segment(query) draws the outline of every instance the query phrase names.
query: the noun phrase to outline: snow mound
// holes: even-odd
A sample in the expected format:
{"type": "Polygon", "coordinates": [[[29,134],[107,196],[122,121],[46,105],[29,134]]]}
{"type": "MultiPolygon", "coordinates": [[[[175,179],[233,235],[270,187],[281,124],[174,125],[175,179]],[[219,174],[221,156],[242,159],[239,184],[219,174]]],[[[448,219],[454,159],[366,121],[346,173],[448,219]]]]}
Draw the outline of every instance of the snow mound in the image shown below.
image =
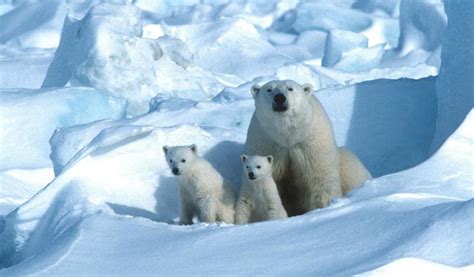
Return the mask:
{"type": "Polygon", "coordinates": [[[300,33],[304,31],[317,29],[316,30],[328,31],[335,29],[348,30],[354,32],[360,32],[370,27],[373,21],[368,14],[352,9],[339,7],[335,5],[317,2],[316,3],[308,2],[303,2],[296,10],[295,20],[293,24],[293,29],[300,33]]]}
{"type": "Polygon", "coordinates": [[[176,37],[185,42],[195,56],[196,63],[213,73],[236,75],[244,80],[249,81],[256,77],[273,73],[274,68],[292,60],[290,58],[279,53],[270,43],[263,39],[255,27],[251,24],[242,19],[222,19],[214,22],[189,25],[174,26],[163,24],[163,29],[166,34],[176,37]]]}
{"type": "Polygon", "coordinates": [[[59,0],[53,0],[49,1],[15,1],[20,3],[12,10],[7,13],[0,16],[0,26],[2,26],[0,33],[0,43],[5,44],[13,45],[20,48],[24,47],[53,48],[57,47],[60,38],[59,36],[62,23],[67,12],[67,5],[59,0]]]}
{"type": "Polygon", "coordinates": [[[21,89],[1,90],[0,95],[0,142],[2,149],[0,156],[0,170],[17,169],[31,169],[50,166],[49,154],[50,150],[48,142],[53,133],[56,129],[90,122],[107,118],[115,119],[124,118],[127,104],[124,99],[111,97],[106,94],[90,88],[75,88],[30,90],[21,89]]]}
{"type": "Polygon", "coordinates": [[[54,51],[50,50],[33,49],[29,50],[21,50],[16,48],[0,45],[0,88],[26,88],[35,89],[40,88],[49,66],[54,56],[54,51]]]}
{"type": "Polygon", "coordinates": [[[158,128],[178,126],[184,124],[192,124],[200,127],[213,134],[219,130],[228,130],[219,135],[226,137],[229,132],[234,138],[243,141],[248,127],[254,106],[252,100],[245,100],[231,103],[197,102],[189,101],[184,104],[179,99],[175,99],[178,103],[172,104],[174,99],[156,99],[156,106],[157,112],[152,112],[148,114],[129,119],[112,121],[106,120],[67,128],[63,128],[55,132],[50,141],[52,154],[51,157],[56,174],[60,173],[64,167],[71,159],[103,130],[117,126],[137,125],[142,126],[154,126],[158,128]],[[221,116],[224,110],[228,116],[221,116]]]}
{"type": "MultiPolygon", "coordinates": [[[[187,125],[168,128],[155,128],[151,126],[123,125],[104,129],[72,158],[59,176],[41,191],[5,218],[7,227],[3,231],[0,237],[2,266],[16,263],[38,253],[56,237],[91,213],[101,210],[113,210],[120,214],[146,217],[159,221],[171,222],[177,215],[177,191],[175,181],[171,176],[162,152],[162,145],[175,145],[190,144],[198,141],[198,147],[203,154],[213,155],[207,151],[218,143],[217,139],[200,128],[187,125]]],[[[215,132],[222,133],[223,129],[215,132]]]]}
{"type": "Polygon", "coordinates": [[[326,67],[331,67],[346,71],[355,72],[366,71],[377,66],[380,62],[384,53],[384,44],[378,45],[368,48],[368,39],[364,36],[360,34],[341,30],[331,30],[328,35],[326,40],[324,56],[321,64],[326,67]]]}
{"type": "Polygon", "coordinates": [[[193,65],[193,57],[185,45],[177,39],[165,37],[158,40],[142,38],[142,26],[139,9],[133,6],[119,6],[108,4],[94,5],[87,15],[81,20],[77,20],[69,16],[65,21],[60,45],[43,83],[43,87],[52,87],[63,86],[69,83],[90,86],[107,91],[112,95],[127,98],[129,102],[129,112],[134,114],[147,112],[149,100],[158,94],[177,96],[199,99],[206,99],[218,93],[223,87],[213,76],[197,66],[193,65]]]}
{"type": "MultiPolygon", "coordinates": [[[[461,267],[474,263],[474,256],[471,250],[474,206],[472,183],[472,172],[469,168],[472,153],[474,114],[470,113],[462,125],[431,159],[412,169],[372,180],[350,194],[348,198],[335,200],[330,207],[289,219],[238,226],[225,226],[202,224],[190,226],[172,226],[143,220],[110,215],[110,209],[120,214],[150,218],[159,221],[163,211],[169,211],[177,207],[172,196],[173,185],[164,190],[168,175],[157,168],[166,169],[165,161],[156,154],[163,143],[188,143],[192,139],[211,145],[217,141],[204,132],[190,129],[195,127],[164,128],[132,127],[141,135],[134,139],[129,138],[130,130],[110,132],[127,142],[118,144],[115,139],[96,148],[79,159],[45,189],[5,218],[5,225],[0,237],[3,266],[22,263],[4,270],[6,274],[32,274],[46,269],[47,274],[61,275],[71,271],[71,261],[86,274],[142,274],[149,272],[164,274],[226,274],[238,271],[243,274],[294,274],[296,267],[299,274],[336,275],[351,275],[379,269],[386,264],[405,258],[423,259],[453,267],[461,267]],[[161,200],[171,201],[166,203],[151,199],[150,194],[158,187],[156,194],[169,194],[161,200]],[[150,211],[150,205],[160,203],[156,213],[150,211]],[[192,133],[205,136],[198,139],[188,136],[192,133]],[[289,269],[284,261],[298,266],[289,269]],[[89,262],[100,257],[101,264],[89,262]],[[212,263],[205,262],[209,256],[214,257],[212,263]],[[447,184],[445,176],[453,176],[447,184]],[[188,265],[200,263],[200,268],[188,265]],[[39,233],[43,239],[34,238],[39,233]],[[97,209],[106,213],[98,214],[97,209]],[[35,254],[35,259],[27,259],[35,254]],[[242,270],[241,263],[247,266],[242,270]]],[[[204,154],[213,151],[204,147],[204,154]]]]}

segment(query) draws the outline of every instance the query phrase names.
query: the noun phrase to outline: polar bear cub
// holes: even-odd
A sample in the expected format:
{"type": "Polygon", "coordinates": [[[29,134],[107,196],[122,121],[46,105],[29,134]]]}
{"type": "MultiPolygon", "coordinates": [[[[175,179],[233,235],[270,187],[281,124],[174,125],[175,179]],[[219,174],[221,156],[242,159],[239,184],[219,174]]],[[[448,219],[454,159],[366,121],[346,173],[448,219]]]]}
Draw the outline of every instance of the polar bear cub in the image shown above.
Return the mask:
{"type": "Polygon", "coordinates": [[[232,187],[226,182],[218,171],[206,160],[198,156],[197,151],[197,146],[193,144],[189,146],[178,146],[174,147],[164,146],[163,149],[168,164],[173,174],[177,177],[179,182],[180,204],[180,225],[192,224],[192,217],[197,216],[200,221],[211,223],[218,221],[222,221],[228,223],[234,223],[234,207],[236,194],[232,187]]]}
{"type": "Polygon", "coordinates": [[[272,176],[272,170],[273,156],[257,156],[259,155],[250,156],[242,155],[241,159],[245,176],[239,197],[236,204],[235,224],[244,224],[250,222],[255,222],[276,219],[288,218],[287,213],[282,204],[277,188],[277,186],[272,176]]]}

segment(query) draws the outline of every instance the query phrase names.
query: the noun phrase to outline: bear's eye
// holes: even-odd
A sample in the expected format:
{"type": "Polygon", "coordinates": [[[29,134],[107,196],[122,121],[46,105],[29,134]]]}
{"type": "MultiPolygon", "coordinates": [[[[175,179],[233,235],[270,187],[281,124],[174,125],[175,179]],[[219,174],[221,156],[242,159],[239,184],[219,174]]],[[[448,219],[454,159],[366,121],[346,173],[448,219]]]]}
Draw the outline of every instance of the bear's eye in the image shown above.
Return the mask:
{"type": "Polygon", "coordinates": [[[248,169],[251,167],[247,166],[245,167],[248,169]]]}
{"type": "Polygon", "coordinates": [[[173,160],[171,158],[169,161],[171,162],[169,163],[173,163],[173,160]]]}
{"type": "Polygon", "coordinates": [[[181,162],[184,163],[187,161],[184,159],[182,159],[181,162]]]}
{"type": "Polygon", "coordinates": [[[271,92],[272,90],[273,89],[269,88],[268,87],[267,92],[271,92]]]}
{"type": "Polygon", "coordinates": [[[259,165],[255,168],[260,169],[262,167],[259,165]]]}
{"type": "Polygon", "coordinates": [[[293,88],[292,87],[288,87],[289,92],[290,91],[293,91],[293,88]]]}

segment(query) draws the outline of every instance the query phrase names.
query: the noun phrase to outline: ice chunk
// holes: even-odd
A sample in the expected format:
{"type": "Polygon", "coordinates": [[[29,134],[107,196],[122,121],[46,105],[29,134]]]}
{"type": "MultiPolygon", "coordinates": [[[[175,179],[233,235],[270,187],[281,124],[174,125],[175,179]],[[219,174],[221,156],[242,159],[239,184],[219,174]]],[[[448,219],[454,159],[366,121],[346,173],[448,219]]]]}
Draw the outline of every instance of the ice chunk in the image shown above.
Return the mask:
{"type": "Polygon", "coordinates": [[[291,61],[291,59],[281,54],[268,42],[262,38],[262,37],[253,25],[241,19],[222,19],[215,22],[178,26],[171,26],[163,25],[164,33],[177,37],[186,43],[194,54],[197,63],[206,69],[215,73],[230,74],[236,75],[245,80],[249,81],[258,76],[270,74],[277,67],[282,65],[286,62],[291,61]]]}
{"type": "Polygon", "coordinates": [[[398,17],[399,13],[399,8],[401,0],[356,0],[354,4],[353,3],[352,8],[360,10],[369,13],[375,13],[382,12],[389,16],[394,17],[398,17]]]}
{"type": "Polygon", "coordinates": [[[303,2],[296,10],[293,26],[294,30],[300,33],[304,31],[316,29],[317,30],[329,31],[333,29],[338,29],[347,30],[355,32],[359,32],[364,30],[371,26],[372,21],[370,16],[362,12],[333,5],[324,3],[303,2]]]}
{"type": "Polygon", "coordinates": [[[342,70],[351,72],[356,71],[366,71],[377,66],[383,57],[385,44],[378,45],[368,48],[368,39],[363,35],[347,31],[339,30],[331,30],[327,36],[324,55],[322,62],[323,66],[336,68],[342,70]]]}
{"type": "Polygon", "coordinates": [[[369,70],[378,66],[383,56],[385,44],[381,44],[368,48],[357,48],[347,52],[342,55],[341,60],[336,63],[333,67],[342,70],[352,72],[361,71],[365,71],[369,70]]]}
{"type": "Polygon", "coordinates": [[[0,154],[0,170],[15,169],[28,169],[51,166],[49,155],[50,151],[48,142],[55,129],[86,123],[106,118],[118,119],[125,116],[126,100],[109,96],[102,92],[89,88],[65,88],[63,89],[21,90],[6,90],[0,91],[0,130],[0,143],[2,147],[0,154]]]}
{"type": "Polygon", "coordinates": [[[0,26],[3,26],[0,30],[0,43],[4,44],[6,43],[20,47],[25,47],[54,48],[58,45],[60,37],[59,35],[63,20],[67,12],[67,6],[63,1],[57,0],[49,1],[23,1],[14,9],[0,16],[0,26]]]}
{"type": "Polygon", "coordinates": [[[320,59],[323,57],[327,34],[326,32],[314,30],[309,30],[311,31],[306,31],[301,33],[296,40],[296,44],[300,46],[305,47],[310,53],[313,58],[320,59]]]}
{"type": "Polygon", "coordinates": [[[341,58],[344,53],[357,48],[363,48],[368,46],[368,39],[364,36],[360,34],[348,31],[340,30],[331,30],[326,39],[325,49],[324,56],[322,61],[322,65],[327,67],[334,66],[341,58]]]}
{"type": "Polygon", "coordinates": [[[40,88],[49,66],[53,58],[54,54],[54,50],[46,50],[36,49],[22,50],[5,46],[0,46],[0,88],[28,88],[33,89],[40,88]]]}
{"type": "Polygon", "coordinates": [[[436,132],[431,151],[435,151],[458,126],[463,121],[465,117],[474,106],[474,99],[473,95],[474,91],[474,47],[474,23],[472,16],[474,13],[474,1],[455,1],[449,0],[444,2],[446,12],[448,16],[448,23],[446,35],[442,42],[441,63],[441,67],[438,79],[437,78],[436,88],[438,99],[438,114],[437,119],[436,132]]]}
{"type": "Polygon", "coordinates": [[[310,83],[315,91],[321,87],[321,83],[319,74],[313,70],[311,66],[306,65],[299,63],[291,64],[283,66],[277,69],[275,76],[280,80],[292,80],[300,84],[310,83]]]}
{"type": "Polygon", "coordinates": [[[149,99],[159,94],[184,97],[196,99],[207,99],[218,93],[223,87],[212,74],[193,64],[192,54],[180,40],[168,37],[162,37],[158,40],[141,38],[142,29],[139,9],[133,6],[119,6],[106,4],[94,6],[91,10],[81,21],[68,17],[63,30],[61,42],[42,87],[50,87],[63,86],[68,82],[75,84],[91,86],[106,91],[115,96],[123,97],[129,100],[129,112],[134,114],[147,112],[149,99]]]}
{"type": "Polygon", "coordinates": [[[39,168],[41,169],[27,170],[17,170],[19,169],[4,171],[0,172],[0,216],[9,213],[17,207],[25,202],[54,179],[54,173],[52,168],[39,168]]]}
{"type": "Polygon", "coordinates": [[[399,43],[397,49],[403,56],[410,52],[417,49],[423,49],[429,51],[434,51],[439,45],[446,29],[447,19],[441,0],[402,0],[400,4],[400,34],[399,43]]]}

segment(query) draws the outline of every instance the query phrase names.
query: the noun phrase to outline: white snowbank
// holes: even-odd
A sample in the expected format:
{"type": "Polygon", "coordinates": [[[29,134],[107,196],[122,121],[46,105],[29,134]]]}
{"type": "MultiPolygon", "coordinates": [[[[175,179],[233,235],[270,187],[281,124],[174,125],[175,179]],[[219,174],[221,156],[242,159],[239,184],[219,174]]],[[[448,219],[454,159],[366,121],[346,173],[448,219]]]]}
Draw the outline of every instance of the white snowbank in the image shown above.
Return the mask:
{"type": "Polygon", "coordinates": [[[18,1],[21,3],[6,14],[0,15],[0,26],[3,26],[0,30],[0,43],[4,44],[7,43],[19,47],[56,48],[59,42],[59,36],[62,23],[67,12],[67,5],[58,0],[51,0],[49,1],[18,1]]]}
{"type": "Polygon", "coordinates": [[[236,75],[244,80],[249,81],[256,77],[272,73],[275,68],[282,65],[286,62],[292,61],[291,59],[281,54],[268,42],[264,40],[253,25],[242,19],[223,19],[215,22],[177,26],[162,25],[163,29],[166,34],[174,36],[185,42],[195,56],[196,62],[203,67],[208,70],[215,73],[236,75]]]}
{"type": "MultiPolygon", "coordinates": [[[[474,126],[474,114],[470,114],[461,127],[432,158],[415,168],[369,181],[346,198],[335,201],[330,207],[290,219],[239,226],[213,225],[202,224],[184,227],[93,212],[95,208],[109,211],[109,207],[118,213],[149,218],[160,221],[160,212],[156,214],[143,209],[155,188],[155,195],[172,194],[174,181],[162,176],[156,188],[157,167],[165,168],[165,162],[157,158],[160,144],[169,142],[186,143],[191,139],[212,145],[206,134],[200,139],[180,136],[189,132],[188,126],[175,129],[157,129],[140,139],[121,138],[127,140],[118,147],[105,144],[78,160],[45,189],[17,210],[6,217],[4,231],[0,235],[2,259],[6,265],[24,261],[19,265],[2,270],[7,274],[29,274],[62,275],[80,268],[83,274],[233,274],[285,274],[350,275],[371,271],[391,262],[406,258],[422,259],[446,265],[445,271],[452,267],[461,267],[474,263],[474,255],[472,251],[474,221],[470,220],[474,212],[471,161],[474,138],[471,131],[474,126]],[[113,176],[107,170],[97,173],[97,167],[106,162],[117,176],[113,176]],[[140,178],[123,180],[124,176],[140,178]],[[444,176],[451,176],[448,184],[444,176]],[[142,174],[153,171],[155,175],[142,174]],[[134,163],[138,157],[142,163],[134,163]],[[35,259],[26,259],[35,254],[35,259]],[[90,263],[99,259],[101,263],[90,263]]],[[[162,212],[176,208],[171,200],[168,205],[161,205],[156,209],[162,212]]],[[[210,152],[202,149],[204,155],[210,152]]]]}
{"type": "Polygon", "coordinates": [[[348,31],[338,30],[331,30],[328,34],[326,40],[324,56],[322,60],[322,65],[326,67],[333,67],[341,70],[353,72],[367,71],[377,66],[380,62],[384,53],[384,44],[378,45],[368,48],[368,40],[364,35],[348,31]]]}
{"type": "Polygon", "coordinates": [[[0,91],[0,130],[0,145],[0,275],[69,275],[76,272],[86,275],[241,275],[369,275],[402,273],[411,274],[435,273],[472,275],[474,215],[473,129],[472,96],[472,16],[474,4],[445,0],[449,21],[447,37],[439,46],[447,23],[440,0],[267,0],[169,0],[5,1],[0,2],[0,52],[0,87],[38,87],[54,50],[28,47],[55,47],[66,12],[60,45],[42,85],[69,88],[32,91],[21,89],[0,91]],[[161,146],[197,143],[199,151],[238,189],[241,176],[240,156],[254,105],[250,92],[251,85],[277,79],[293,79],[300,83],[311,83],[334,125],[337,143],[354,150],[376,177],[342,199],[335,199],[330,207],[285,220],[238,226],[222,224],[177,226],[178,203],[175,177],[171,175],[162,153],[161,146]],[[126,101],[106,94],[125,97],[132,103],[128,119],[124,117],[126,101]],[[92,86],[105,93],[74,86],[92,86]],[[441,77],[436,76],[441,60],[443,54],[441,77]],[[444,142],[440,150],[430,156],[444,142]]]}
{"type": "Polygon", "coordinates": [[[213,96],[219,92],[223,87],[213,75],[194,65],[192,55],[184,44],[179,40],[167,37],[163,37],[158,40],[141,38],[142,28],[139,9],[133,6],[121,6],[106,4],[94,6],[88,14],[81,20],[77,20],[71,17],[67,18],[63,29],[61,42],[43,83],[43,87],[52,87],[63,86],[69,83],[90,86],[107,91],[112,95],[123,97],[129,100],[129,113],[138,114],[146,112],[149,100],[158,94],[186,97],[197,99],[205,99],[213,96]]]}
{"type": "Polygon", "coordinates": [[[40,88],[49,66],[54,56],[54,51],[37,49],[27,50],[21,50],[16,48],[0,45],[0,88],[26,88],[35,89],[40,88]]]}
{"type": "Polygon", "coordinates": [[[103,93],[90,88],[76,88],[30,90],[20,89],[0,90],[0,141],[1,146],[0,157],[0,171],[11,169],[31,169],[50,166],[51,162],[49,158],[50,150],[48,142],[53,133],[56,129],[94,121],[107,118],[117,119],[125,116],[126,101],[122,99],[111,97],[103,93]]]}

